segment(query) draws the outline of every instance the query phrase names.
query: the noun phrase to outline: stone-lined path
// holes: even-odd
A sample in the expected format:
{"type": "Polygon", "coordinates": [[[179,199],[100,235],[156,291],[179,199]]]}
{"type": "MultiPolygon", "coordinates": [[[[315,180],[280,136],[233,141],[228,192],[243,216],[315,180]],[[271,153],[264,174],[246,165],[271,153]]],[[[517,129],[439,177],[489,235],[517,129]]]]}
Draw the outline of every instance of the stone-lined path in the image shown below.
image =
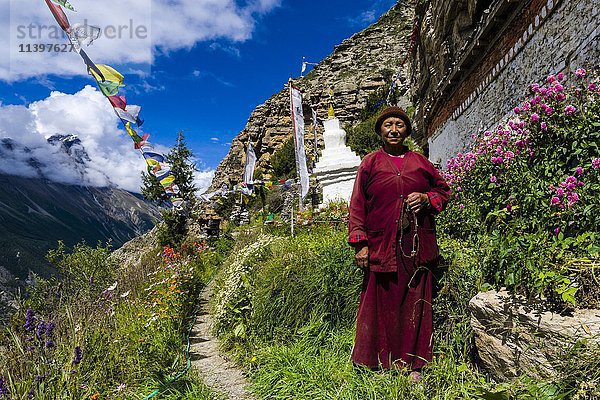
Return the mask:
{"type": "Polygon", "coordinates": [[[248,383],[242,371],[232,362],[222,356],[219,351],[219,342],[211,333],[212,323],[212,318],[209,312],[209,300],[214,288],[214,279],[210,284],[205,287],[201,293],[199,298],[200,304],[200,310],[197,316],[190,338],[191,345],[190,352],[192,366],[198,370],[204,381],[213,390],[222,394],[227,398],[233,400],[241,399],[250,400],[254,399],[247,388],[248,383]]]}

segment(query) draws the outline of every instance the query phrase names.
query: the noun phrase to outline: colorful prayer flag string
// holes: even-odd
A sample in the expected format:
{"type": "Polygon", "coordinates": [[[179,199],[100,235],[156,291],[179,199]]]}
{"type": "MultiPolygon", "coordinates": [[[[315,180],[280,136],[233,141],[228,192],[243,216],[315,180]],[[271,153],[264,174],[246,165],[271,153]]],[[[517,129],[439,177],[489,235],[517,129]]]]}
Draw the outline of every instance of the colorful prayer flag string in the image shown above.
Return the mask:
{"type": "Polygon", "coordinates": [[[115,69],[107,65],[94,63],[81,47],[87,46],[100,36],[100,29],[92,26],[78,24],[71,26],[67,17],[61,6],[75,12],[72,5],[66,0],[45,0],[45,1],[57,23],[66,34],[74,49],[82,58],[87,68],[88,74],[92,75],[100,90],[113,107],[114,111],[124,125],[127,132],[133,141],[135,149],[140,150],[148,166],[148,172],[158,180],[175,208],[181,207],[185,201],[181,198],[179,188],[175,182],[171,167],[163,155],[155,152],[152,145],[148,142],[149,134],[145,133],[141,137],[131,124],[141,127],[144,121],[138,116],[142,107],[135,105],[128,105],[125,96],[119,94],[119,88],[123,86],[124,77],[115,69]]]}

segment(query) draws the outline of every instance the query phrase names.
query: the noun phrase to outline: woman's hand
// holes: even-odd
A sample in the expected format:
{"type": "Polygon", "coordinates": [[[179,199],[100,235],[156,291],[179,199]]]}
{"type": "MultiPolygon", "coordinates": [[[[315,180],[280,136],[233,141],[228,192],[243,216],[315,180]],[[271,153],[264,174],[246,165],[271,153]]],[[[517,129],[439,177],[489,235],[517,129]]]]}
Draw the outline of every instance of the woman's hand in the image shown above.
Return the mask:
{"type": "Polygon", "coordinates": [[[416,213],[420,212],[423,209],[429,207],[429,198],[426,193],[412,192],[407,197],[407,202],[411,210],[416,213]]]}
{"type": "Polygon", "coordinates": [[[356,248],[355,258],[355,262],[358,267],[364,270],[368,269],[368,246],[364,245],[366,246],[356,248]]]}

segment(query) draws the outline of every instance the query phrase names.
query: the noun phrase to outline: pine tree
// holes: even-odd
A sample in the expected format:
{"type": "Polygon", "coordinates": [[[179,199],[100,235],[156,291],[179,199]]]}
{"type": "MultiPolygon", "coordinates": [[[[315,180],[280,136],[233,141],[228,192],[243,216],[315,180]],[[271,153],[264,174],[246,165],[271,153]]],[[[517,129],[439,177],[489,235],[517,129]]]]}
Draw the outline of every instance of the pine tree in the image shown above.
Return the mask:
{"type": "MultiPolygon", "coordinates": [[[[192,204],[196,201],[196,197],[195,193],[197,189],[194,183],[194,172],[197,171],[196,164],[192,161],[193,155],[192,151],[187,146],[183,131],[179,131],[177,137],[177,142],[170,150],[166,158],[167,162],[171,165],[171,171],[175,178],[175,182],[179,188],[180,192],[179,194],[183,199],[192,204]]],[[[156,201],[161,205],[167,202],[169,198],[157,179],[152,175],[146,172],[142,172],[142,185],[141,190],[142,194],[147,200],[156,201]]]]}

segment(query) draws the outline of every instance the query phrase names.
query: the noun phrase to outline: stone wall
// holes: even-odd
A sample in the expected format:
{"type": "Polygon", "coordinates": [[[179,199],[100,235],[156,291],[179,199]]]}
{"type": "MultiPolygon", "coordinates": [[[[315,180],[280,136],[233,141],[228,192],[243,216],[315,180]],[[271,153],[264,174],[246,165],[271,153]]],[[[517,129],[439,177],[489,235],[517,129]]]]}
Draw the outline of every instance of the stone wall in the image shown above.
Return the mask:
{"type": "MultiPolygon", "coordinates": [[[[336,115],[342,123],[352,124],[358,121],[361,111],[365,106],[369,95],[381,87],[390,83],[389,79],[398,69],[401,60],[407,54],[414,16],[415,0],[399,2],[373,25],[345,40],[334,49],[333,53],[320,62],[309,74],[302,78],[294,80],[294,85],[304,92],[304,111],[307,154],[312,152],[313,132],[312,118],[308,104],[312,105],[316,111],[320,120],[327,119],[329,88],[333,90],[336,115]]],[[[265,179],[269,178],[268,173],[271,167],[269,161],[271,156],[292,134],[288,88],[284,89],[267,100],[252,112],[244,130],[234,138],[230,150],[217,168],[209,191],[216,190],[224,184],[231,186],[241,180],[248,137],[250,135],[257,157],[257,168],[266,173],[265,179]]],[[[408,66],[402,72],[400,78],[405,93],[407,90],[408,66]]],[[[316,129],[321,148],[323,143],[322,135],[323,129],[321,125],[316,129]]],[[[404,96],[403,101],[408,102],[408,96],[404,96]]]]}
{"type": "MultiPolygon", "coordinates": [[[[587,0],[572,2],[557,0],[530,0],[516,15],[512,15],[502,35],[498,37],[477,64],[461,67],[469,72],[458,77],[459,83],[435,108],[431,99],[424,98],[417,107],[421,112],[420,127],[428,136],[429,156],[432,161],[444,165],[446,159],[464,148],[469,142],[471,134],[493,127],[511,112],[525,97],[530,83],[540,82],[550,73],[573,70],[581,66],[597,66],[600,60],[600,46],[599,7],[597,1],[587,0]]],[[[435,31],[423,29],[421,42],[444,40],[435,31]]],[[[444,82],[434,79],[427,84],[435,86],[444,82]]],[[[502,2],[496,1],[489,5],[488,10],[502,2]]],[[[466,40],[464,47],[477,45],[466,40]]],[[[422,71],[427,65],[421,63],[418,67],[422,71]]],[[[460,64],[458,54],[453,64],[460,64]]],[[[433,0],[431,7],[442,0],[433,0]]],[[[481,20],[478,29],[485,22],[481,20]]],[[[478,8],[472,4],[470,8],[478,8]]]]}

